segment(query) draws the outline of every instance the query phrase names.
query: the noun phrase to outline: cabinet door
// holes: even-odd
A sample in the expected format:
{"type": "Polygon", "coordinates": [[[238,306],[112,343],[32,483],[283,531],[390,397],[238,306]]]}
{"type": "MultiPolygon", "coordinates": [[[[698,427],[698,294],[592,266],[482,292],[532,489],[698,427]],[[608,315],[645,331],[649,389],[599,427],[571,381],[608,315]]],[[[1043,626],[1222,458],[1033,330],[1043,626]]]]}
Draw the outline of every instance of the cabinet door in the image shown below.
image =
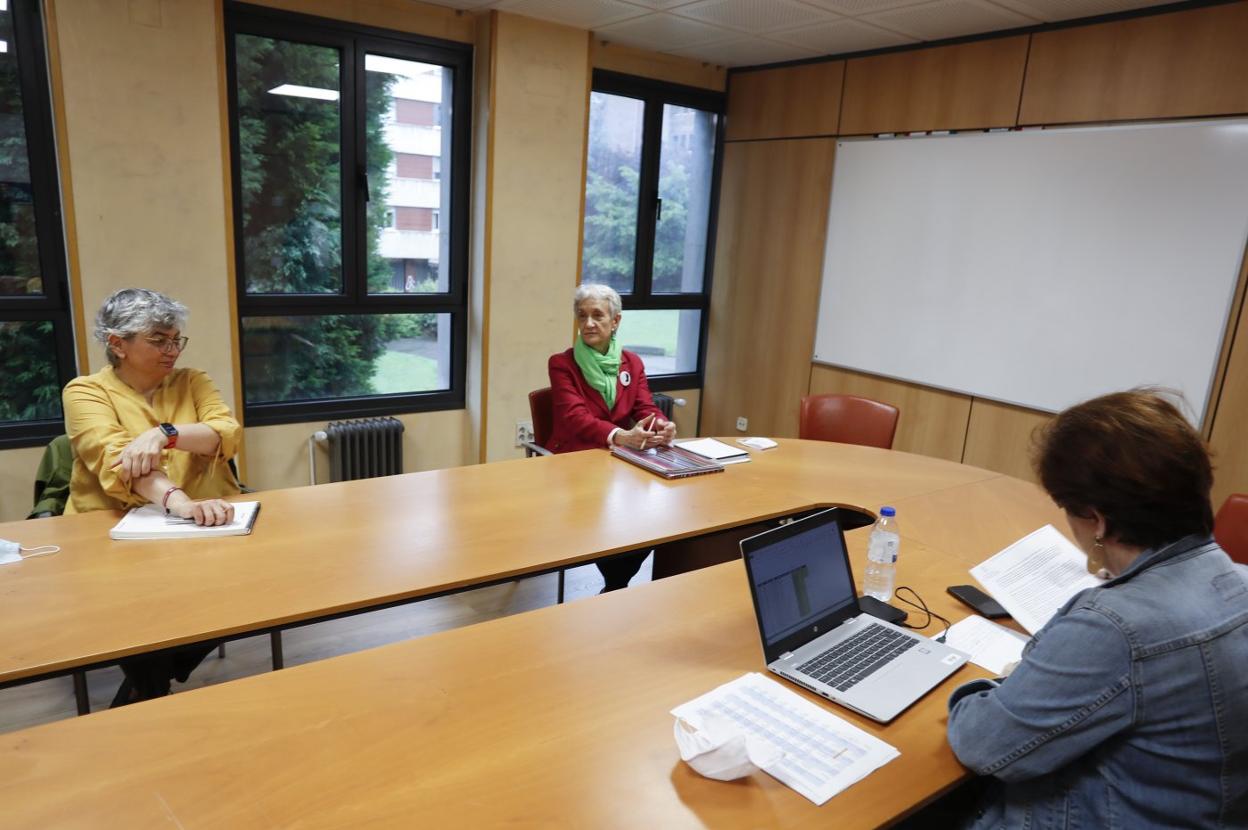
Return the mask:
{"type": "Polygon", "coordinates": [[[838,128],[844,61],[834,61],[770,70],[733,74],[730,79],[725,139],[731,140],[835,135],[838,128]]]}

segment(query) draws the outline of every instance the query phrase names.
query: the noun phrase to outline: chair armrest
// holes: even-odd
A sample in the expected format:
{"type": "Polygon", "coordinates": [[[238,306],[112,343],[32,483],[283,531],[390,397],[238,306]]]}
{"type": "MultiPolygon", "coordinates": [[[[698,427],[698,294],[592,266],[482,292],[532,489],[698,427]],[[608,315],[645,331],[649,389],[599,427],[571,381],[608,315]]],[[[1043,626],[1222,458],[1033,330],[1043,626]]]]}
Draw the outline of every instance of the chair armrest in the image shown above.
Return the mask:
{"type": "Polygon", "coordinates": [[[525,449],[526,457],[545,456],[554,455],[551,451],[533,442],[525,441],[520,444],[525,449]]]}

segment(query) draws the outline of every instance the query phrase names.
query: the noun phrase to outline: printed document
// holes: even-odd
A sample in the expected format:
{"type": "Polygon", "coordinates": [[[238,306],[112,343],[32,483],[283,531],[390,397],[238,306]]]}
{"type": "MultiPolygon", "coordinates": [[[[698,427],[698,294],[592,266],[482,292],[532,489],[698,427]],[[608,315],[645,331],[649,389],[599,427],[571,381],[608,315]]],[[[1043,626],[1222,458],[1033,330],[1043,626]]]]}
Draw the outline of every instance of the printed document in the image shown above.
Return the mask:
{"type": "Polygon", "coordinates": [[[780,684],[757,673],[748,673],[672,710],[672,714],[699,729],[708,717],[735,722],[745,734],[762,738],[784,753],[779,760],[764,767],[764,771],[816,804],[821,804],[898,756],[898,750],[780,684]]]}
{"type": "Polygon", "coordinates": [[[166,515],[159,505],[150,504],[131,509],[110,531],[110,539],[119,540],[196,538],[229,536],[250,534],[260,508],[260,501],[232,503],[235,511],[233,521],[225,525],[209,526],[198,526],[191,520],[166,515]]]}
{"type": "Polygon", "coordinates": [[[1034,635],[1072,597],[1081,591],[1101,584],[1100,580],[1086,572],[1086,556],[1052,525],[1046,525],[1011,545],[969,571],[1019,624],[1034,635]]]}
{"type": "Polygon", "coordinates": [[[1026,636],[991,621],[979,615],[971,615],[949,627],[945,641],[946,645],[969,654],[972,662],[998,675],[1002,674],[1007,666],[1021,659],[1023,649],[1028,640],[1026,636]]]}

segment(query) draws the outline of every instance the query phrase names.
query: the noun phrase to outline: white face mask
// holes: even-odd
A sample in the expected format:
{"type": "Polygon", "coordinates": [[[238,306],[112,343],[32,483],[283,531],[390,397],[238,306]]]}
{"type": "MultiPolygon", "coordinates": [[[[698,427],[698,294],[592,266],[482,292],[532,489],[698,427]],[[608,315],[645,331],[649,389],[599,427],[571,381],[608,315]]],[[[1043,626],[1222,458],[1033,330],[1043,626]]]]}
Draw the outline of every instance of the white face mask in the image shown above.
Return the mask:
{"type": "Polygon", "coordinates": [[[49,545],[27,548],[22,546],[17,542],[0,539],[0,565],[19,562],[25,559],[59,552],[60,546],[49,545]],[[26,555],[21,555],[24,550],[26,555]]]}

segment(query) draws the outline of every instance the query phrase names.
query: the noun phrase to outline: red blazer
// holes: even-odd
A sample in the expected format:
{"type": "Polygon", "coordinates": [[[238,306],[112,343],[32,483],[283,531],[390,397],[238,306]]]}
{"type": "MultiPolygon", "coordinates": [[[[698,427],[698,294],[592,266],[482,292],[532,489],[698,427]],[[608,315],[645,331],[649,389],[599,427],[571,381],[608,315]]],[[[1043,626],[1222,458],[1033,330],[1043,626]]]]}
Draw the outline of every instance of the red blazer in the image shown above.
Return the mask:
{"type": "Polygon", "coordinates": [[[548,369],[552,392],[553,426],[547,448],[556,454],[594,448],[606,448],[608,435],[617,427],[627,430],[636,422],[651,415],[657,416],[657,424],[665,423],[662,413],[654,404],[646,378],[642,360],[632,352],[622,351],[615,405],[609,413],[601,393],[587,385],[570,348],[549,358],[548,369]],[[626,371],[631,379],[627,386],[623,382],[626,371]]]}

